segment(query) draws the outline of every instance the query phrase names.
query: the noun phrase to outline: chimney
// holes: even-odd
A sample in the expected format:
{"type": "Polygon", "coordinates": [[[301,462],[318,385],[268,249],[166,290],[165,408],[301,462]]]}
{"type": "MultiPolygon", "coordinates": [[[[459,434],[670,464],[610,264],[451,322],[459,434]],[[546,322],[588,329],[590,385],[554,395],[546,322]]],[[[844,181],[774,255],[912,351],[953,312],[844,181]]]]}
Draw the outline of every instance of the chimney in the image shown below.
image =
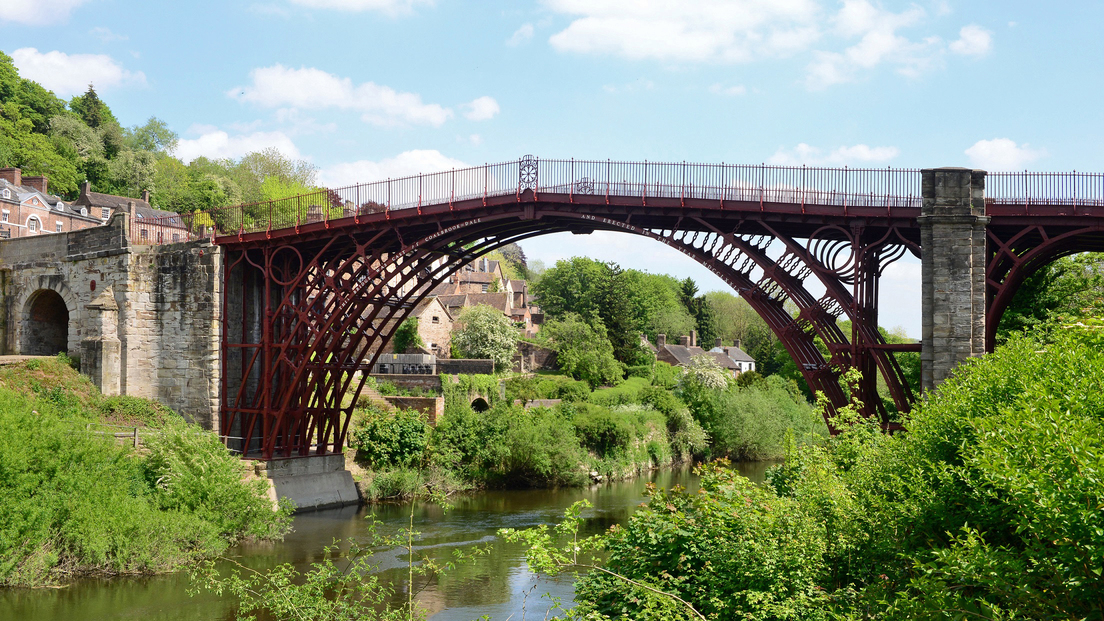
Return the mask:
{"type": "Polygon", "coordinates": [[[679,344],[683,346],[691,346],[691,337],[689,336],[680,336],[679,339],[679,344]]]}
{"type": "Polygon", "coordinates": [[[0,179],[5,180],[14,185],[18,186],[22,186],[21,169],[19,168],[4,168],[0,170],[0,179]]]}
{"type": "Polygon", "coordinates": [[[691,330],[689,335],[690,343],[690,347],[694,347],[698,345],[697,340],[697,334],[696,330],[691,330]]]}
{"type": "Polygon", "coordinates": [[[141,194],[141,200],[149,204],[150,198],[150,193],[148,189],[147,190],[143,190],[141,194]]]}
{"type": "Polygon", "coordinates": [[[81,186],[79,201],[81,199],[86,199],[85,201],[81,201],[87,204],[87,198],[91,191],[90,182],[86,180],[81,186]]]}
{"type": "Polygon", "coordinates": [[[737,349],[741,349],[742,350],[741,344],[741,340],[740,339],[736,339],[734,344],[737,349]]]}
{"type": "Polygon", "coordinates": [[[718,348],[723,348],[722,338],[718,337],[715,340],[715,347],[718,348]]]}
{"type": "Polygon", "coordinates": [[[663,348],[666,344],[666,334],[657,334],[656,339],[656,344],[657,348],[663,348]]]}
{"type": "Polygon", "coordinates": [[[23,184],[32,188],[44,194],[47,194],[48,180],[46,176],[24,176],[22,179],[23,184]]]}

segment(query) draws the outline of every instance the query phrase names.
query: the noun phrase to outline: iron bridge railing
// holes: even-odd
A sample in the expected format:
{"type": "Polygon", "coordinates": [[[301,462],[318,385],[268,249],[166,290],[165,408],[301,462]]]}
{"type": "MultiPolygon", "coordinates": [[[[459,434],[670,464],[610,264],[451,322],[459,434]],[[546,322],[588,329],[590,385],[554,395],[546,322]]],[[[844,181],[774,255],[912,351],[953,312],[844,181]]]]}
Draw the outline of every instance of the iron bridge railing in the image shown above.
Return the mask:
{"type": "MultiPolygon", "coordinates": [[[[322,190],[292,197],[132,223],[131,242],[141,244],[169,243],[177,241],[277,231],[307,224],[376,213],[385,213],[484,198],[518,195],[527,190],[573,197],[585,195],[639,199],[642,205],[652,198],[698,199],[731,202],[839,207],[844,214],[848,207],[919,208],[922,200],[920,169],[895,168],[834,168],[686,163],[620,162],[609,160],[545,160],[529,156],[513,161],[322,190]]],[[[992,204],[1071,205],[1104,205],[1104,173],[1026,173],[988,173],[986,201],[992,204]]]]}

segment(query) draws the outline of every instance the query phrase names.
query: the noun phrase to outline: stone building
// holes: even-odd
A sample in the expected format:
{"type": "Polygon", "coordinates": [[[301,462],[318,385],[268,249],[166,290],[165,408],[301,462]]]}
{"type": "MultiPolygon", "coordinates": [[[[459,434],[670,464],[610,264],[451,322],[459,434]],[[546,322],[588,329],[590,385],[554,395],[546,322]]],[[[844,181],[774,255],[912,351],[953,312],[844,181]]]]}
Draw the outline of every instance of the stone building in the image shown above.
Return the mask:
{"type": "Polygon", "coordinates": [[[48,193],[48,179],[44,176],[23,176],[20,168],[0,168],[0,238],[15,238],[73,231],[100,225],[102,221],[92,216],[86,208],[65,201],[60,197],[48,193]]]}
{"type": "Polygon", "coordinates": [[[734,346],[729,347],[722,344],[722,339],[718,337],[715,342],[715,347],[708,352],[711,353],[720,353],[725,355],[737,364],[737,370],[739,373],[756,370],[755,360],[741,348],[741,340],[736,340],[734,346]]]}

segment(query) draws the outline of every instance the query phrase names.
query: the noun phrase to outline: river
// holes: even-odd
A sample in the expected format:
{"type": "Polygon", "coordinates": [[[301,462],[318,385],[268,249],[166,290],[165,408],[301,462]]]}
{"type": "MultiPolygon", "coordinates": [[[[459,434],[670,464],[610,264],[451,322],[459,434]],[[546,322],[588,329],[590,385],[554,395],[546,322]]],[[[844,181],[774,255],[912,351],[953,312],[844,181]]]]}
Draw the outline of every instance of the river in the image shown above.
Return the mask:
{"type": "MultiPolygon", "coordinates": [[[[421,533],[416,542],[416,556],[446,557],[455,549],[491,544],[492,552],[425,584],[419,583],[418,602],[432,621],[468,621],[487,614],[494,620],[543,619],[551,603],[541,595],[547,593],[569,604],[573,591],[571,576],[546,579],[527,571],[524,545],[503,543],[496,535],[499,528],[522,528],[559,522],[566,507],[585,498],[595,505],[583,513],[585,535],[603,532],[612,525],[625,522],[643,500],[646,482],[666,489],[677,484],[694,490],[698,479],[687,470],[659,471],[633,480],[572,489],[480,492],[451,499],[452,508],[447,511],[433,504],[420,503],[413,506],[415,530],[421,533]]],[[[204,591],[191,597],[186,573],[159,576],[82,580],[62,588],[0,590],[0,620],[25,621],[205,621],[233,619],[233,602],[204,591]]],[[[322,558],[322,548],[337,539],[365,539],[368,516],[380,521],[379,532],[394,533],[410,524],[411,504],[379,504],[305,513],[295,517],[293,531],[282,542],[244,545],[229,550],[227,556],[246,566],[259,570],[287,562],[303,569],[322,558]]],[[[403,548],[379,552],[375,557],[386,577],[405,584],[407,564],[403,548]]],[[[741,472],[753,480],[761,480],[769,463],[737,464],[741,472]]]]}

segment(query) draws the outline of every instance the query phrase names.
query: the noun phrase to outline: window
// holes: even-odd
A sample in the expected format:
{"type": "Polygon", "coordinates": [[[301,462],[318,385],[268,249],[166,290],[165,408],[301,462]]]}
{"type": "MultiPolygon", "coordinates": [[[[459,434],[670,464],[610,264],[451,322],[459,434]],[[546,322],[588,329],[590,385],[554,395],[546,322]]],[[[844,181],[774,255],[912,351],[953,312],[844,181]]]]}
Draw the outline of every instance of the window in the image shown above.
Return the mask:
{"type": "Polygon", "coordinates": [[[87,208],[83,207],[82,207],[80,211],[80,212],[82,216],[86,216],[88,215],[88,211],[87,208]]]}
{"type": "Polygon", "coordinates": [[[481,285],[482,293],[487,293],[489,288],[489,285],[485,283],[481,285]]]}
{"type": "Polygon", "coordinates": [[[4,199],[11,199],[11,190],[7,188],[5,188],[2,193],[4,199]]]}
{"type": "Polygon", "coordinates": [[[106,207],[102,207],[101,210],[101,216],[103,220],[107,220],[110,216],[110,208],[106,207]]]}
{"type": "Polygon", "coordinates": [[[143,214],[139,213],[135,216],[139,219],[143,218],[143,214]]]}
{"type": "Polygon", "coordinates": [[[56,205],[56,209],[59,211],[64,211],[65,205],[63,202],[59,201],[56,205]]]}
{"type": "Polygon", "coordinates": [[[175,243],[180,241],[180,235],[177,233],[173,233],[172,236],[172,241],[175,243]]]}
{"type": "Polygon", "coordinates": [[[0,214],[0,221],[4,222],[5,223],[9,222],[9,220],[10,212],[7,210],[3,210],[2,214],[0,214]]]}
{"type": "Polygon", "coordinates": [[[36,217],[33,216],[27,219],[27,225],[29,232],[33,233],[37,233],[39,229],[40,225],[40,220],[36,217]]]}
{"type": "Polygon", "coordinates": [[[140,239],[144,241],[149,239],[149,231],[146,229],[141,229],[140,232],[140,239]]]}
{"type": "Polygon", "coordinates": [[[431,318],[432,323],[436,324],[440,322],[439,316],[432,316],[432,320],[431,318]]]}
{"type": "Polygon", "coordinates": [[[57,233],[63,232],[63,222],[59,221],[60,222],[56,222],[55,228],[57,233]]]}

